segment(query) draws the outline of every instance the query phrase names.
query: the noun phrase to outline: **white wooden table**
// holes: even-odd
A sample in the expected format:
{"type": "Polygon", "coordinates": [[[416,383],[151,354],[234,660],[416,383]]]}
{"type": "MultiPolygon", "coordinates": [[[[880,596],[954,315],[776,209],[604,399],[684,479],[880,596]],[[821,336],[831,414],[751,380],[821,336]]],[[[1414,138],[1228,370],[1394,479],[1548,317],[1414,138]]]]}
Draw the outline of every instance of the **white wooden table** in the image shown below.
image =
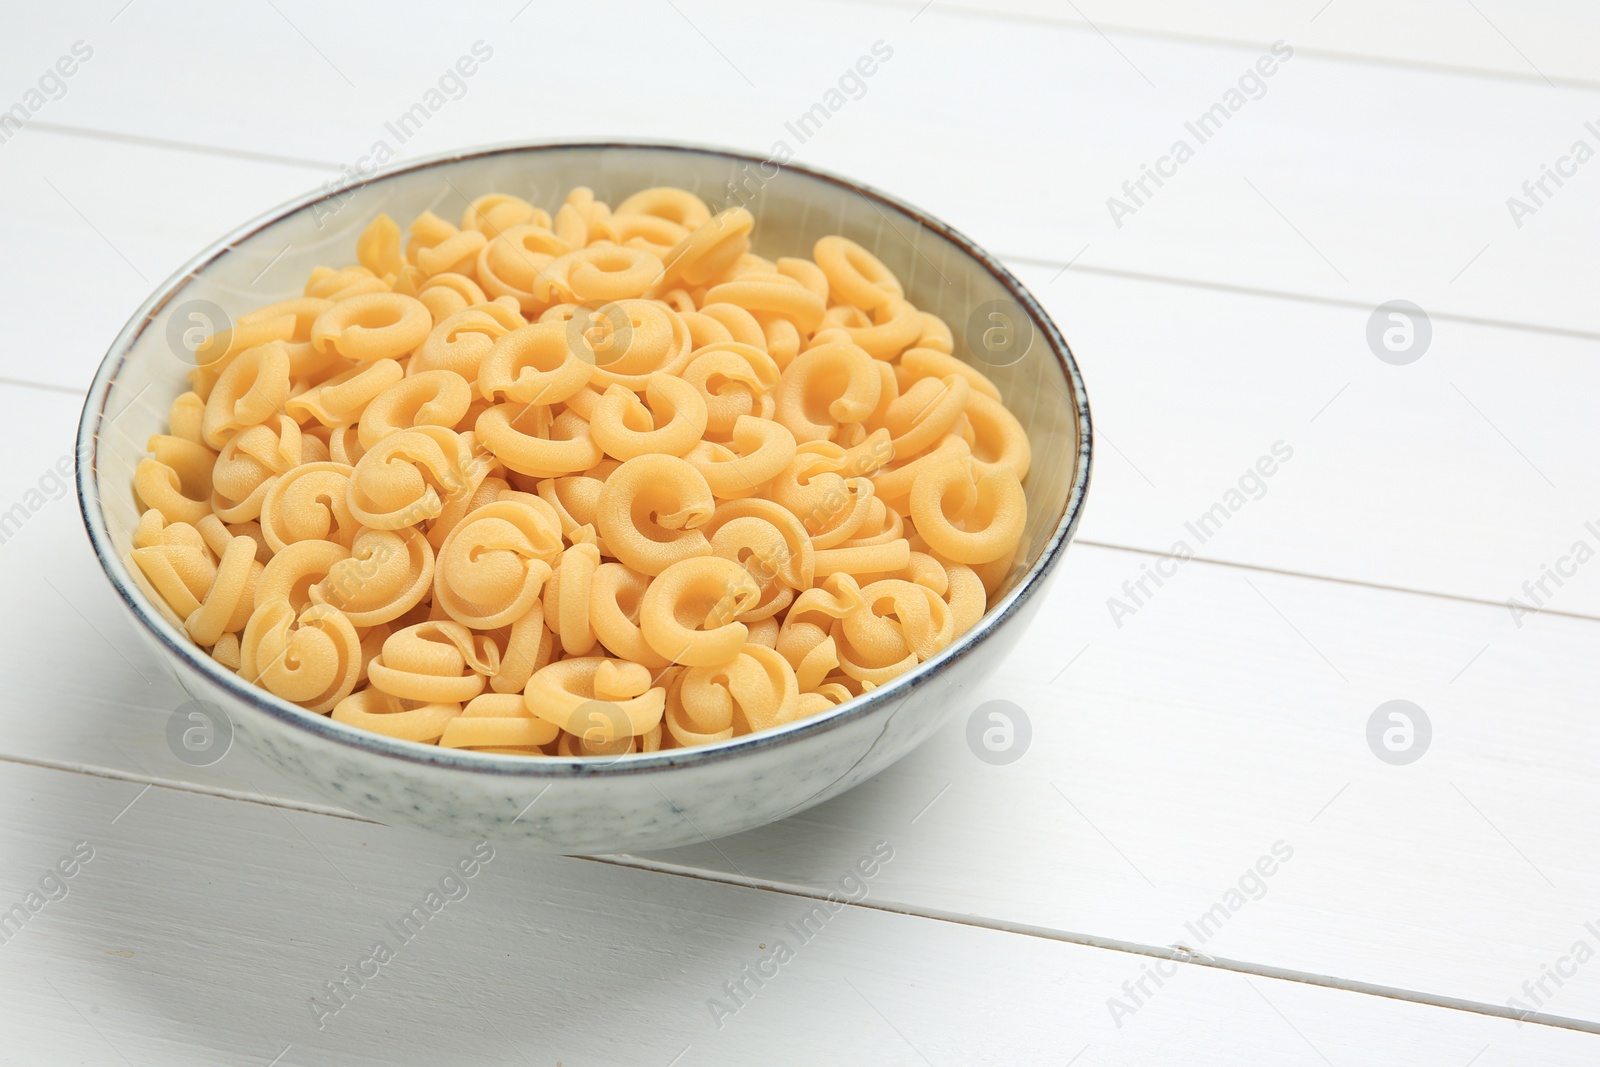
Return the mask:
{"type": "Polygon", "coordinates": [[[7,1064],[1028,1064],[1575,1064],[1600,1062],[1600,721],[1595,714],[1600,611],[1599,314],[1600,161],[1576,162],[1575,141],[1600,150],[1600,11],[1577,0],[1217,0],[808,3],[766,11],[724,0],[450,6],[102,0],[15,10],[0,37],[0,105],[32,113],[0,143],[1,509],[24,508],[1,546],[0,913],[43,886],[52,898],[0,944],[0,1062],[7,1064]],[[164,730],[182,694],[115,604],[54,465],[69,454],[82,395],[107,342],[150,287],[217,234],[351,165],[478,40],[493,54],[398,152],[402,159],[481,142],[607,135],[706,142],[764,152],[880,39],[893,56],[795,155],[894,192],[946,219],[1004,257],[1056,316],[1082,363],[1097,418],[1098,463],[1082,534],[1024,646],[984,694],[1025,708],[1033,734],[1023,758],[998,767],[973,757],[961,721],[871,784],[784,823],[696,848],[595,860],[497,854],[413,941],[386,933],[470,847],[352,818],[238,752],[204,769],[174,759],[164,730]],[[867,889],[758,989],[743,974],[879,841],[894,850],[867,889]],[[1432,335],[1420,358],[1397,366],[1368,346],[1373,309],[1398,298],[1423,308],[1432,335]],[[1423,709],[1432,737],[1412,763],[1381,760],[1367,740],[1369,718],[1395,698],[1423,709]],[[395,956],[341,1004],[328,996],[380,939],[395,956]],[[36,96],[26,95],[80,40],[93,54],[36,96]],[[1240,480],[1276,447],[1292,452],[1270,478],[1240,480]],[[1281,40],[1270,77],[1240,81],[1281,40]],[[1224,505],[1203,540],[1187,526],[1224,505]],[[1212,113],[1204,143],[1187,127],[1212,113]]]}

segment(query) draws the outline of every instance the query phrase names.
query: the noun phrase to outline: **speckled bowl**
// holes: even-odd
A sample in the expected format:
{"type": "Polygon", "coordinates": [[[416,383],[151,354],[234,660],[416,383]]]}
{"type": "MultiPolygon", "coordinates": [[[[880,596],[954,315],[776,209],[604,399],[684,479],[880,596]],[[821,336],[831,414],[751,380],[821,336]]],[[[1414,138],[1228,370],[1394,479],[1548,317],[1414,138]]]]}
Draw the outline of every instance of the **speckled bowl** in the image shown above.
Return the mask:
{"type": "Polygon", "coordinates": [[[194,698],[223,708],[241,742],[339,804],[382,821],[555,852],[588,854],[672,847],[755,827],[821,803],[880,772],[970,705],[964,694],[1001,662],[1031,618],[1077,524],[1090,478],[1091,432],[1085,388],[1067,345],[1036,301],[999,262],[949,226],[891,197],[830,174],[726,151],[659,144],[515,144],[448,154],[381,172],[357,188],[324,188],[264,215],[206,249],[144,302],[112,344],[89,393],[79,428],[77,493],[95,553],[121,599],[194,698]],[[689,187],[716,208],[742,202],[756,215],[755,251],[770,257],[804,253],[823,235],[839,232],[867,246],[897,273],[914,303],[943,317],[956,333],[956,354],[987,371],[1031,436],[1035,460],[1026,485],[1030,516],[1016,568],[987,616],[939,655],[866,696],[788,726],[704,747],[606,759],[530,758],[445,749],[374,735],[304,710],[241,680],[193,644],[128,560],[138,511],[130,485],[146,438],[165,429],[166,412],[190,369],[178,340],[211,307],[232,315],[298,293],[312,266],[353,262],[355,236],[379,210],[404,221],[427,209],[458,218],[471,196],[508,191],[552,210],[569,187],[586,185],[612,204],[640,188],[663,184],[689,187]]]}

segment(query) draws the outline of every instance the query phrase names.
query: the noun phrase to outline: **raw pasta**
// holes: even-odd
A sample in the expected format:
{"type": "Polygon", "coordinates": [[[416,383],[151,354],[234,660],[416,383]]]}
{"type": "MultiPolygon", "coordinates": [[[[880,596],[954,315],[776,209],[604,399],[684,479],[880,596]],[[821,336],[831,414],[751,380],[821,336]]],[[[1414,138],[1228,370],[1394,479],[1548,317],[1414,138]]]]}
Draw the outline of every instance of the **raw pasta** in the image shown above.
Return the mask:
{"type": "Polygon", "coordinates": [[[712,743],[813,716],[883,684],[936,655],[979,620],[1020,553],[1030,441],[985,374],[955,357],[948,325],[909,302],[899,278],[867,249],[839,235],[817,241],[811,256],[767,260],[750,252],[754,217],[741,206],[716,213],[686,189],[646,188],[612,208],[578,187],[552,215],[512,195],[490,194],[470,203],[459,227],[429,211],[405,229],[382,215],[356,241],[357,266],[314,269],[302,296],[254,310],[199,346],[199,365],[133,477],[142,508],[131,558],[149,587],[214,659],[273,694],[351,725],[413,742],[526,756],[612,756],[712,743]]]}

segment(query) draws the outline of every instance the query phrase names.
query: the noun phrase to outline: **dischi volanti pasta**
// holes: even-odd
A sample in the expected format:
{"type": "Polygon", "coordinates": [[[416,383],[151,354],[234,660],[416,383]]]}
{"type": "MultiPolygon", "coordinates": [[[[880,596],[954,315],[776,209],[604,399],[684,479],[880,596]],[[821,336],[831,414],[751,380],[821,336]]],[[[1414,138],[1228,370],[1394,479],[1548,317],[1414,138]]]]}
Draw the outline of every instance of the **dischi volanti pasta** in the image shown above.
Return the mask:
{"type": "Polygon", "coordinates": [[[357,266],[315,268],[300,296],[248,312],[198,346],[198,365],[133,479],[142,510],[131,557],[148,585],[214,659],[273,694],[344,723],[414,742],[534,756],[614,755],[711,743],[816,715],[892,679],[939,652],[978,621],[1018,555],[1025,521],[1029,439],[987,376],[954,356],[949,326],[910,303],[897,276],[867,249],[841,236],[824,237],[804,256],[768,260],[750,251],[755,218],[742,206],[715,213],[685,189],[646,188],[612,208],[578,187],[552,215],[512,195],[480,196],[456,225],[430,212],[401,227],[380,214],[356,241],[357,266]]]}

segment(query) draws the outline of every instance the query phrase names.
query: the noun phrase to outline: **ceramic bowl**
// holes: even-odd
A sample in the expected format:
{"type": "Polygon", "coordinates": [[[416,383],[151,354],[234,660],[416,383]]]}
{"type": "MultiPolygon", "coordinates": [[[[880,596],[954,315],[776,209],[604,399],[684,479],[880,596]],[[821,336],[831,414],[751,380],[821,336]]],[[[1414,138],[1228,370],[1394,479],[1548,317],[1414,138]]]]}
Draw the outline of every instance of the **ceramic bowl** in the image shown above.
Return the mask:
{"type": "Polygon", "coordinates": [[[82,514],[97,557],[124,604],[192,696],[225,712],[238,742],[345,808],[385,822],[573,855],[672,847],[753,828],[824,802],[885,769],[970,705],[965,693],[1000,664],[1032,617],[1079,521],[1089,479],[1092,435],[1085,387],[1067,345],[1034,298],[997,260],[946,224],[892,197],[831,174],[729,151],[658,143],[516,144],[452,153],[379,172],[359,184],[326,186],[251,222],[207,248],[145,301],[112,344],[88,394],[79,429],[77,485],[82,514]],[[1014,569],[983,620],[933,659],[867,695],[788,726],[703,747],[603,759],[531,758],[438,748],[364,732],[295,706],[247,683],[192,644],[128,559],[139,511],[130,486],[147,437],[165,430],[167,407],[187,387],[184,333],[272,301],[298,295],[313,266],[353,263],[355,238],[378,211],[406,221],[425,210],[458,219],[470,198],[492,191],[513,193],[553,211],[569,187],[586,185],[611,204],[639,189],[664,184],[690,188],[717,209],[741,202],[756,215],[755,252],[770,257],[806,253],[824,234],[841,233],[866,246],[898,274],[912,302],[945,318],[956,337],[955,353],[988,373],[1031,436],[1034,461],[1027,483],[1028,525],[1014,569]]]}

